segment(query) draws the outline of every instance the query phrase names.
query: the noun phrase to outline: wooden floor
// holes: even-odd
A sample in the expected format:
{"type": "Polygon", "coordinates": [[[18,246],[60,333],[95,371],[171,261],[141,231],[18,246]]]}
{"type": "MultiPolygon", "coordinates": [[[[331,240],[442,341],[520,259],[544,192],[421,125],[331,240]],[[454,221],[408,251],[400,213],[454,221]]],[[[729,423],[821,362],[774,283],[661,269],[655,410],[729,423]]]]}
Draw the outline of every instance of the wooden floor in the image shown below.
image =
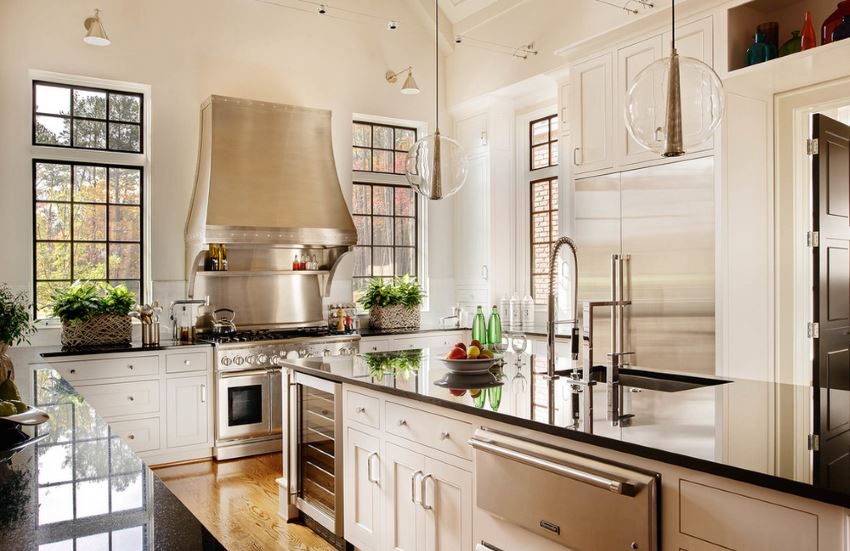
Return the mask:
{"type": "Polygon", "coordinates": [[[334,551],[332,547],[316,534],[304,526],[287,523],[278,516],[278,487],[275,480],[281,476],[282,464],[281,454],[277,453],[221,462],[209,461],[158,468],[153,471],[228,551],[334,551]]]}

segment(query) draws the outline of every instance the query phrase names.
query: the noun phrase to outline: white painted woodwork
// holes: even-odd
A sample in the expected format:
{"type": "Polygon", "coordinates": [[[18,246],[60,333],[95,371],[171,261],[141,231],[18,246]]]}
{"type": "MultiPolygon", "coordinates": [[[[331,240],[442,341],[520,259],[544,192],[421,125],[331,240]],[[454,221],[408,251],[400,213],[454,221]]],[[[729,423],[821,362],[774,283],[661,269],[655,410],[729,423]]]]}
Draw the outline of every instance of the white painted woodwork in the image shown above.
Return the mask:
{"type": "Polygon", "coordinates": [[[425,505],[425,551],[465,551],[472,548],[472,473],[428,457],[425,458],[425,475],[422,499],[425,505]]]}
{"type": "MultiPolygon", "coordinates": [[[[570,113],[569,107],[570,95],[570,85],[569,80],[565,82],[559,83],[558,90],[558,104],[559,126],[559,135],[561,136],[569,134],[570,113]]],[[[558,158],[567,158],[563,156],[564,151],[562,151],[558,158]]]]}
{"type": "Polygon", "coordinates": [[[187,353],[174,353],[166,355],[166,373],[175,373],[199,371],[205,371],[208,366],[208,355],[204,352],[191,352],[187,353]]]}
{"type": "Polygon", "coordinates": [[[471,449],[467,442],[472,437],[474,430],[470,423],[438,415],[392,401],[386,401],[386,431],[390,434],[466,459],[471,459],[471,449]]]}
{"type": "Polygon", "coordinates": [[[109,423],[112,434],[121,437],[135,453],[155,450],[160,447],[160,420],[157,416],[152,418],[125,420],[126,421],[116,421],[109,423]]]}
{"type": "Polygon", "coordinates": [[[353,421],[375,429],[380,429],[380,401],[375,397],[366,395],[352,390],[346,391],[345,410],[345,419],[349,421],[353,421]]]}
{"type": "Polygon", "coordinates": [[[389,350],[390,340],[382,338],[365,337],[361,339],[359,346],[361,352],[380,352],[389,350]]]}
{"type": "Polygon", "coordinates": [[[467,308],[472,308],[477,304],[486,304],[489,293],[488,279],[490,270],[489,259],[489,240],[488,229],[490,224],[488,195],[489,191],[490,169],[489,154],[472,154],[468,160],[467,182],[454,197],[455,225],[454,260],[457,301],[467,308]]]}
{"type": "Polygon", "coordinates": [[[105,379],[124,378],[157,377],[159,373],[159,357],[155,355],[129,355],[122,357],[115,357],[103,359],[96,359],[88,358],[57,362],[51,365],[67,380],[72,383],[80,381],[101,381],[105,379]]]}
{"type": "Polygon", "coordinates": [[[617,146],[617,157],[619,165],[627,165],[639,162],[657,160],[658,154],[641,146],[632,138],[627,129],[624,119],[628,92],[637,75],[644,69],[655,61],[661,58],[663,49],[661,36],[654,36],[631,45],[621,48],[617,52],[617,71],[614,97],[615,111],[614,124],[617,146]]]}
{"type": "Polygon", "coordinates": [[[570,90],[571,98],[569,111],[571,115],[571,134],[573,149],[570,155],[575,175],[607,169],[613,167],[613,141],[612,124],[613,120],[612,67],[612,54],[607,52],[576,64],[571,69],[570,75],[571,79],[570,90]]]}
{"type": "Polygon", "coordinates": [[[202,444],[208,440],[209,422],[210,394],[206,374],[197,376],[169,378],[166,382],[166,443],[169,448],[174,448],[202,444]]]}
{"type": "Polygon", "coordinates": [[[385,443],[384,498],[385,507],[383,520],[384,534],[382,549],[389,551],[422,551],[425,546],[425,527],[424,510],[417,502],[420,489],[420,482],[425,470],[425,459],[423,455],[390,442],[385,443]]]}
{"type": "Polygon", "coordinates": [[[74,388],[93,406],[100,416],[106,419],[117,416],[158,413],[160,408],[159,382],[154,380],[128,382],[93,385],[79,385],[74,388]]]}
{"type": "Polygon", "coordinates": [[[379,438],[349,427],[346,431],[344,474],[344,531],[346,540],[363,551],[373,551],[379,548],[380,537],[382,490],[383,480],[379,438]]]}
{"type": "Polygon", "coordinates": [[[468,154],[477,152],[486,147],[488,140],[488,118],[486,113],[479,113],[456,122],[456,136],[455,138],[468,154]]]}

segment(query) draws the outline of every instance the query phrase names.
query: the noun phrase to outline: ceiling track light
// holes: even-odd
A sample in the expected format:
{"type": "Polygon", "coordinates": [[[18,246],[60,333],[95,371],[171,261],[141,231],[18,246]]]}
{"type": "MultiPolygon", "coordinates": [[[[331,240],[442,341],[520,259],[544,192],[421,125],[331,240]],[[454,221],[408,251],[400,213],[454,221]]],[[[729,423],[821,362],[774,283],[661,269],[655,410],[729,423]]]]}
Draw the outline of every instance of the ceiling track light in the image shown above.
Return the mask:
{"type": "Polygon", "coordinates": [[[86,34],[82,40],[87,44],[97,46],[108,46],[111,42],[106,33],[102,25],[100,18],[100,9],[95,9],[94,16],[86,18],[84,21],[84,27],[86,30],[86,34]]]}
{"type": "Polygon", "coordinates": [[[320,4],[318,8],[318,13],[321,15],[325,15],[327,12],[326,6],[324,4],[320,4]]]}
{"type": "Polygon", "coordinates": [[[391,20],[387,22],[387,27],[386,25],[387,30],[392,31],[397,30],[399,25],[398,21],[394,20],[391,20]]]}
{"type": "Polygon", "coordinates": [[[462,44],[466,43],[468,46],[475,47],[489,51],[509,55],[516,58],[526,60],[530,56],[535,56],[539,54],[539,50],[535,48],[534,43],[527,44],[517,47],[474,38],[462,35],[456,35],[454,40],[456,44],[462,44]]]}
{"type": "Polygon", "coordinates": [[[651,9],[655,7],[655,4],[649,0],[627,0],[622,5],[610,0],[594,0],[598,3],[613,7],[621,10],[632,15],[640,15],[640,10],[634,7],[635,4],[644,9],[651,9]]]}
{"type": "Polygon", "coordinates": [[[408,67],[397,72],[389,70],[385,73],[385,79],[390,84],[395,84],[398,80],[399,76],[406,71],[407,72],[407,76],[402,86],[401,93],[407,95],[413,95],[418,94],[420,90],[412,74],[412,66],[408,66],[408,67]]]}

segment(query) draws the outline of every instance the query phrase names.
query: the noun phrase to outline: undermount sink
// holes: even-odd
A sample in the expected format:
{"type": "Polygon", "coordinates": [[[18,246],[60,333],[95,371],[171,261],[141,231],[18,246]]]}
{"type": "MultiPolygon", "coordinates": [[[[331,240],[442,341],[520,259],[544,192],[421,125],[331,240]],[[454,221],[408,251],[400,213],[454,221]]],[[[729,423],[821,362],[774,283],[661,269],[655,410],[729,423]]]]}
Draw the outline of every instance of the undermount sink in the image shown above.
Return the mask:
{"type": "MultiPolygon", "coordinates": [[[[619,371],[619,382],[623,386],[663,392],[676,392],[731,383],[727,380],[687,375],[664,373],[622,367],[619,371]]],[[[604,367],[597,365],[594,369],[594,380],[601,382],[607,382],[604,367]]]]}

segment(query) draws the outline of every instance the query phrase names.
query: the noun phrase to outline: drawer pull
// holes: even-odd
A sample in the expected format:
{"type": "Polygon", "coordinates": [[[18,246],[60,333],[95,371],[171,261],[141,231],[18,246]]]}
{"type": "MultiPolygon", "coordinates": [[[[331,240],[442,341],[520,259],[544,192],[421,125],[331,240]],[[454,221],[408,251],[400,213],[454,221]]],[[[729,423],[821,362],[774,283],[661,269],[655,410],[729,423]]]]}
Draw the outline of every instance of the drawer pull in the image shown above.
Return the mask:
{"type": "Polygon", "coordinates": [[[378,484],[379,480],[377,476],[373,476],[373,469],[372,467],[373,463],[373,459],[378,459],[379,461],[379,456],[377,452],[373,452],[368,456],[367,461],[367,479],[372,483],[378,484]]]}
{"type": "Polygon", "coordinates": [[[446,432],[441,432],[440,435],[440,440],[445,440],[450,438],[450,433],[446,432]]]}
{"type": "Polygon", "coordinates": [[[128,401],[134,401],[134,397],[132,396],[128,396],[128,401]]]}
{"type": "Polygon", "coordinates": [[[399,419],[398,422],[398,426],[406,426],[407,424],[406,420],[402,419],[399,419]]]}
{"type": "Polygon", "coordinates": [[[365,408],[361,406],[362,407],[357,407],[355,410],[356,413],[360,414],[364,414],[365,412],[365,408]]]}
{"type": "Polygon", "coordinates": [[[426,491],[427,483],[428,479],[434,480],[434,477],[430,474],[424,476],[421,480],[420,490],[421,492],[421,497],[419,503],[421,507],[425,510],[432,510],[433,506],[426,504],[426,491]]]}
{"type": "Polygon", "coordinates": [[[201,395],[201,403],[206,403],[207,401],[207,395],[206,384],[202,384],[200,385],[201,395]]]}
{"type": "Polygon", "coordinates": [[[127,435],[127,437],[129,440],[133,440],[135,439],[135,435],[131,433],[127,435]]]}

